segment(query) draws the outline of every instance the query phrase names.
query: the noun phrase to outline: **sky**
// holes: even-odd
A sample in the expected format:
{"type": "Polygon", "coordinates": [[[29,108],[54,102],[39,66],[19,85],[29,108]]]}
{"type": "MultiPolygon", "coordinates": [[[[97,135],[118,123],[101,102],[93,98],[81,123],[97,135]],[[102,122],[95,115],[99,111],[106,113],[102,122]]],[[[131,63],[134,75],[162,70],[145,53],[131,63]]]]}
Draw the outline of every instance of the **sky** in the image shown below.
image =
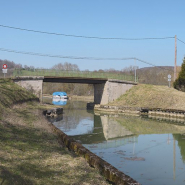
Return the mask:
{"type": "Polygon", "coordinates": [[[181,65],[185,54],[185,27],[184,23],[185,13],[184,9],[185,5],[185,0],[157,0],[153,1],[149,0],[92,0],[94,1],[86,0],[38,0],[0,0],[0,59],[4,60],[8,60],[25,65],[43,68],[50,68],[56,64],[60,63],[69,62],[73,64],[77,64],[80,70],[91,70],[108,69],[113,68],[117,70],[123,69],[126,67],[137,65],[139,68],[151,66],[147,64],[136,60],[126,60],[126,58],[137,58],[157,66],[174,66],[175,56],[175,35],[177,35],[177,65],[181,65]],[[30,32],[7,28],[1,26],[7,26],[38,31],[89,37],[112,38],[165,38],[167,39],[135,40],[113,39],[96,39],[80,37],[74,37],[59,35],[46,34],[35,32],[30,32]],[[70,58],[45,57],[2,51],[3,49],[45,54],[55,56],[70,56],[70,58]],[[90,57],[99,58],[103,58],[103,60],[89,60],[90,57]],[[85,59],[74,59],[74,57],[86,57],[85,59]],[[125,60],[115,60],[110,58],[121,58],[125,60]]]}

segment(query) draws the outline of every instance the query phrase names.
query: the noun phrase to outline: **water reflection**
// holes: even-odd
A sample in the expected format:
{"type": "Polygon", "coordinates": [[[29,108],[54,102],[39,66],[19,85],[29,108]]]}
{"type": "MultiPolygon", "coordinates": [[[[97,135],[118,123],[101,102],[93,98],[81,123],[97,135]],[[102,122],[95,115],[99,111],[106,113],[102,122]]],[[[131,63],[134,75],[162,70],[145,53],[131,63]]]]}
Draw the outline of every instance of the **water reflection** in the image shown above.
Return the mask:
{"type": "Polygon", "coordinates": [[[68,101],[70,102],[63,107],[64,111],[63,118],[62,120],[55,121],[57,120],[51,121],[51,122],[60,129],[64,131],[66,134],[70,136],[79,135],[89,134],[93,133],[94,129],[94,116],[92,112],[92,111],[87,112],[84,106],[84,102],[80,102],[68,101]]]}
{"type": "Polygon", "coordinates": [[[95,114],[91,111],[87,111],[85,107],[87,103],[83,102],[73,102],[69,101],[67,105],[64,106],[64,112],[63,119],[59,120],[53,120],[53,123],[67,134],[79,141],[90,150],[117,168],[144,185],[181,185],[185,184],[185,128],[183,119],[180,123],[173,120],[170,122],[160,118],[156,120],[152,118],[129,116],[123,115],[121,116],[115,115],[95,114]]]}
{"type": "Polygon", "coordinates": [[[67,99],[61,99],[53,98],[52,102],[54,105],[58,105],[62,106],[67,104],[67,99]]]}
{"type": "Polygon", "coordinates": [[[130,131],[123,126],[115,119],[109,119],[111,118],[107,115],[102,115],[104,116],[100,116],[102,124],[103,130],[104,135],[106,139],[107,140],[115,138],[129,136],[129,135],[133,135],[133,132],[130,131]]]}
{"type": "Polygon", "coordinates": [[[183,162],[185,163],[185,133],[181,134],[173,134],[174,139],[178,141],[178,145],[180,149],[181,154],[183,162]]]}

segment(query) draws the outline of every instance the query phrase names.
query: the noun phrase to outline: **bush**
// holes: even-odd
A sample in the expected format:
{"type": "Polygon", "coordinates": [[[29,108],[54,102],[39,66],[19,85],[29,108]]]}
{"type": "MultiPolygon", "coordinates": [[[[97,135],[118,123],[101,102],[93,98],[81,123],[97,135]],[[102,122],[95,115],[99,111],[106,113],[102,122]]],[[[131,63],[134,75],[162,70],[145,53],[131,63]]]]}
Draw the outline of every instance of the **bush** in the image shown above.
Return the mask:
{"type": "Polygon", "coordinates": [[[185,92],[185,58],[184,56],[183,62],[181,68],[181,72],[180,70],[179,76],[175,81],[173,84],[174,88],[181,91],[185,92]]]}

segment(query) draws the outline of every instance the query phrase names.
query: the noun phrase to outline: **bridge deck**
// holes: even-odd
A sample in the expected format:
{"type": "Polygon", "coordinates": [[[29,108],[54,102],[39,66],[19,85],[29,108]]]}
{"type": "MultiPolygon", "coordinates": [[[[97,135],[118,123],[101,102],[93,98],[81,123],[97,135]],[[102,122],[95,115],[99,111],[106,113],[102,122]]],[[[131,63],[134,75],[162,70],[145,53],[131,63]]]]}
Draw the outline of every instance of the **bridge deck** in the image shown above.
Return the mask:
{"type": "Polygon", "coordinates": [[[92,84],[100,84],[104,83],[109,79],[103,78],[92,78],[76,77],[62,77],[48,76],[44,76],[43,82],[49,82],[58,83],[56,82],[61,83],[77,83],[92,84]]]}

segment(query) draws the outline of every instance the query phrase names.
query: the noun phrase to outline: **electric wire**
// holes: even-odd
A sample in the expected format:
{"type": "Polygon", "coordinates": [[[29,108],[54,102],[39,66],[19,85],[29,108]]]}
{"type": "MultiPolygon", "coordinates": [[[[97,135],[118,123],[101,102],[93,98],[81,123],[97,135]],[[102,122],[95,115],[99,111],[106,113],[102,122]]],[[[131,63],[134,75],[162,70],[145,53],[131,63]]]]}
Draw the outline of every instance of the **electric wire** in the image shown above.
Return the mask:
{"type": "Polygon", "coordinates": [[[59,58],[63,58],[79,60],[114,60],[118,61],[127,60],[136,60],[146,64],[150,65],[154,67],[160,68],[164,70],[166,70],[172,72],[174,71],[167,69],[163,67],[157,66],[153,64],[143,60],[139,59],[135,57],[121,58],[109,58],[93,57],[89,57],[69,56],[59,55],[55,55],[40,53],[31,52],[23,51],[13,50],[4,48],[0,48],[0,51],[15,53],[19,54],[23,54],[37,56],[44,57],[59,58]]]}
{"type": "Polygon", "coordinates": [[[24,51],[12,50],[10,49],[0,48],[0,51],[2,51],[16,53],[23,54],[32,55],[46,57],[61,58],[75,59],[79,59],[94,60],[131,60],[136,59],[132,57],[130,58],[102,58],[98,57],[100,58],[96,57],[84,57],[72,56],[56,55],[47,54],[41,53],[30,52],[24,51]]]}
{"type": "Polygon", "coordinates": [[[177,40],[184,44],[185,44],[185,42],[177,38],[177,40]]]}
{"type": "Polygon", "coordinates": [[[136,58],[135,57],[136,60],[141,62],[152,66],[155,67],[165,70],[172,72],[175,72],[169,69],[167,69],[163,67],[157,66],[153,64],[140,59],[136,58]]]}
{"type": "Polygon", "coordinates": [[[22,31],[32,32],[44,34],[54,35],[59,36],[74,37],[78,38],[93,39],[110,40],[129,40],[133,41],[136,40],[134,41],[145,40],[157,40],[168,39],[172,39],[176,37],[172,36],[174,37],[162,37],[154,38],[156,37],[146,38],[122,38],[116,37],[118,38],[114,37],[106,37],[90,36],[78,35],[68,34],[52,32],[42,31],[30,29],[23,28],[10,26],[5,25],[1,25],[0,23],[0,27],[6,28],[19,30],[22,31]]]}

